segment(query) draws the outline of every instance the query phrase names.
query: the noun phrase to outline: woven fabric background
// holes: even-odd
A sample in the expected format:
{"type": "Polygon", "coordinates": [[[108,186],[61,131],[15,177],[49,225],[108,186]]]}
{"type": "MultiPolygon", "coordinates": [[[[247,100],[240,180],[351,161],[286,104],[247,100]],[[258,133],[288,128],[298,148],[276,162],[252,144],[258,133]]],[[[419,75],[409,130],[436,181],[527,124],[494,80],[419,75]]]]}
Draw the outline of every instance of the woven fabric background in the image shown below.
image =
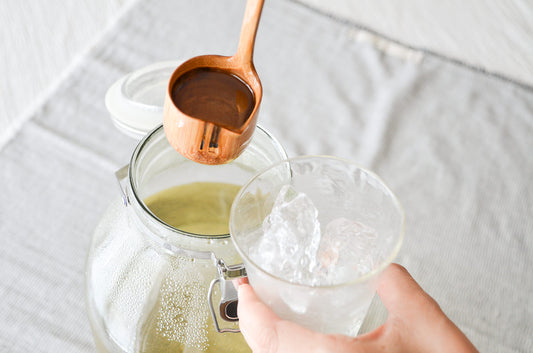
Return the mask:
{"type": "MultiPolygon", "coordinates": [[[[346,22],[340,22],[291,1],[273,0],[266,3],[256,43],[255,62],[265,90],[259,123],[276,136],[291,156],[307,154],[328,154],[351,159],[380,174],[403,203],[407,217],[407,232],[399,260],[482,352],[523,352],[533,350],[533,187],[530,180],[533,173],[533,92],[527,88],[467,68],[428,54],[400,48],[403,55],[392,55],[361,39],[365,33],[346,22]]],[[[235,53],[244,3],[210,0],[198,2],[148,0],[136,3],[83,59],[0,151],[0,186],[4,201],[0,205],[0,318],[0,352],[94,352],[94,346],[85,313],[83,279],[84,263],[92,231],[109,202],[120,195],[113,172],[128,162],[136,142],[114,129],[102,101],[108,87],[124,74],[157,61],[186,58],[207,53],[230,55],[235,53]]]]}

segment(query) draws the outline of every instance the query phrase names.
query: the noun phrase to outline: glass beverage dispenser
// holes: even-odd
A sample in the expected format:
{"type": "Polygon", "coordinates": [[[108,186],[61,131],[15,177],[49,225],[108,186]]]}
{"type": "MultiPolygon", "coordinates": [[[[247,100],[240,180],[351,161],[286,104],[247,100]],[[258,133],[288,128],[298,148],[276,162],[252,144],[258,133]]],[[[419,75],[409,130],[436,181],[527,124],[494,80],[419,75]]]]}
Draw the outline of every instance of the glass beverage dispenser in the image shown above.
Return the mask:
{"type": "MultiPolygon", "coordinates": [[[[98,351],[103,353],[164,352],[250,352],[241,334],[216,332],[207,299],[210,281],[219,276],[215,263],[218,258],[232,264],[241,262],[231,240],[227,227],[232,200],[241,186],[259,171],[287,157],[285,152],[278,142],[261,127],[257,127],[251,143],[239,157],[228,164],[209,166],[196,163],[181,156],[168,144],[161,124],[163,99],[168,78],[178,62],[156,64],[126,76],[110,88],[106,97],[106,103],[117,127],[131,135],[142,135],[155,126],[138,144],[128,165],[116,172],[122,194],[109,207],[95,230],[87,259],[86,272],[86,296],[87,308],[98,351]]],[[[220,288],[215,288],[213,301],[218,302],[221,297],[220,288]]],[[[228,328],[237,328],[235,323],[223,321],[228,328]]]]}

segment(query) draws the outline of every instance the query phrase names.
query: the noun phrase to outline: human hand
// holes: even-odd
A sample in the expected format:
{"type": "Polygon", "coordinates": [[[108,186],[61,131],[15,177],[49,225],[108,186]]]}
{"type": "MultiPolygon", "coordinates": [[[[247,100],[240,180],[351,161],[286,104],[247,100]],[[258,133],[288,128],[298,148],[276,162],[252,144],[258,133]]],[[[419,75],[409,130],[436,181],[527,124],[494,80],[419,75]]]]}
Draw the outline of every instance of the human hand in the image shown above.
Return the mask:
{"type": "Polygon", "coordinates": [[[239,298],[238,313],[241,332],[254,353],[343,352],[347,353],[378,352],[461,352],[470,353],[478,351],[467,338],[443,312],[438,305],[416,282],[404,267],[392,263],[382,275],[377,292],[388,311],[388,318],[384,324],[372,332],[356,337],[318,333],[288,321],[281,319],[258,298],[249,284],[241,284],[238,290],[239,298]]]}

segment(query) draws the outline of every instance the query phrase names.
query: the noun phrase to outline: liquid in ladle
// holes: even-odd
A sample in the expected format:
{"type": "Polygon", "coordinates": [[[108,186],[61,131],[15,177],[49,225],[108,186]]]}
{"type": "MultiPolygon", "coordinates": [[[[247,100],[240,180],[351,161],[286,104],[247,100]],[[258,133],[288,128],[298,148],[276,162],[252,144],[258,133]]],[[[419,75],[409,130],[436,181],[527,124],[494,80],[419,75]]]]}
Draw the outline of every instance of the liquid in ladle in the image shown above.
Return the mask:
{"type": "Polygon", "coordinates": [[[252,89],[243,81],[235,75],[225,71],[205,67],[191,70],[180,77],[172,88],[172,98],[177,108],[182,112],[192,117],[200,119],[233,130],[239,129],[246,121],[253,111],[255,103],[255,98],[252,89]]]}

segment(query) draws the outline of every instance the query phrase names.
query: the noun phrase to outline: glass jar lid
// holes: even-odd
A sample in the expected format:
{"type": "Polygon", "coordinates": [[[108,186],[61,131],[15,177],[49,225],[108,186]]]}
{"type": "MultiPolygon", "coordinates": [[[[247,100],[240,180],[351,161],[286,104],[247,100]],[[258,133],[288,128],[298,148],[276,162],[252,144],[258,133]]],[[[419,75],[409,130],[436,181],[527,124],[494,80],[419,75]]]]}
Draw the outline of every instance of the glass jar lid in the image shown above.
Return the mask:
{"type": "Polygon", "coordinates": [[[120,131],[134,138],[138,139],[142,138],[145,134],[161,124],[163,120],[163,109],[164,101],[169,79],[172,73],[183,61],[166,61],[152,64],[130,73],[122,77],[109,87],[105,97],[105,103],[114,124],[120,131]]]}

